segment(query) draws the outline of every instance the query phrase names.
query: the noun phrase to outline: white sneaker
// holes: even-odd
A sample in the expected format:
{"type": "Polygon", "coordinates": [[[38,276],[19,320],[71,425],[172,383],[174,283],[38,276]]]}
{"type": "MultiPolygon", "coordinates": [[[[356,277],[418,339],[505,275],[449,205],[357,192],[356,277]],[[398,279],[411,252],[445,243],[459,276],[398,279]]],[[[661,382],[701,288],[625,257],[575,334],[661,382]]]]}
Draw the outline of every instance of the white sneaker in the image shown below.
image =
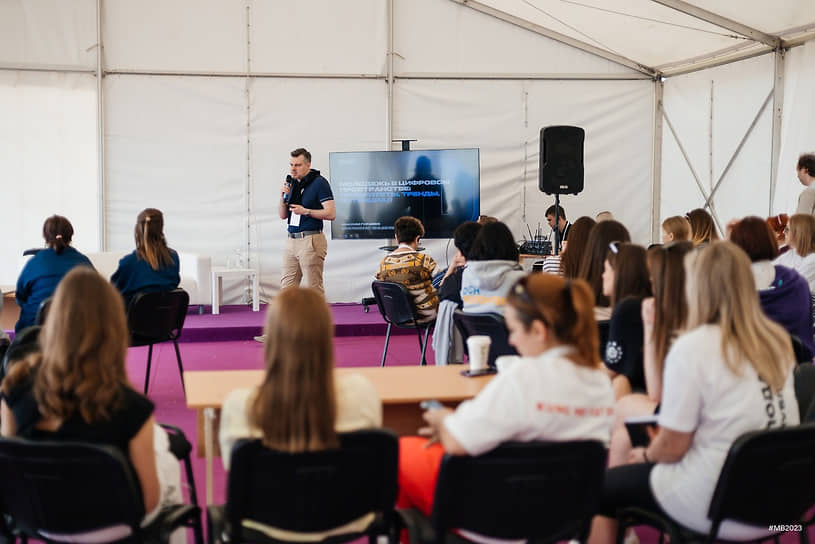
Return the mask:
{"type": "Polygon", "coordinates": [[[254,335],[254,340],[260,343],[265,343],[266,339],[266,335],[264,334],[265,335],[255,336],[254,335]]]}

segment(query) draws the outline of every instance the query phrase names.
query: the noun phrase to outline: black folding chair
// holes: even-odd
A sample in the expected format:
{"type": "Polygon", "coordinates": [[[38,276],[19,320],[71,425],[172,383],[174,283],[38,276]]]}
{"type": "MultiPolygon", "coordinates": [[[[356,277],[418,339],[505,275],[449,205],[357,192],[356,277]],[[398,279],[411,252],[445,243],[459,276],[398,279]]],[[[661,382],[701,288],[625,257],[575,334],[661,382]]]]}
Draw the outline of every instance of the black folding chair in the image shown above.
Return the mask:
{"type": "Polygon", "coordinates": [[[39,337],[42,327],[38,325],[33,325],[23,329],[16,334],[8,346],[2,358],[2,367],[0,370],[0,382],[4,378],[13,364],[22,360],[33,353],[40,352],[39,337]]]}
{"type": "Polygon", "coordinates": [[[416,509],[401,509],[397,511],[408,532],[411,544],[455,542],[458,538],[450,532],[455,529],[467,530],[488,537],[504,539],[528,539],[537,543],[551,543],[561,540],[577,539],[582,541],[587,537],[602,487],[607,455],[604,445],[598,441],[507,443],[479,457],[446,455],[442,462],[436,487],[432,512],[429,519],[416,509]]]}
{"type": "Polygon", "coordinates": [[[285,542],[243,525],[245,519],[285,531],[305,533],[325,532],[372,514],[372,520],[363,528],[326,538],[322,542],[344,542],[367,536],[373,544],[377,535],[387,535],[395,542],[393,506],[396,498],[398,445],[397,437],[388,430],[379,429],[350,432],[339,435],[340,447],[336,449],[299,453],[287,453],[268,449],[258,440],[239,440],[232,449],[226,506],[209,506],[208,511],[208,525],[209,542],[285,542]]]}
{"type": "MultiPolygon", "coordinates": [[[[170,452],[184,465],[189,494],[189,500],[191,504],[198,506],[197,490],[196,489],[191,461],[192,445],[179,427],[168,424],[160,423],[158,424],[167,432],[170,452]]],[[[201,524],[199,523],[193,527],[196,544],[203,544],[204,540],[201,524]]]]}
{"type": "Polygon", "coordinates": [[[136,294],[129,304],[127,311],[128,325],[131,334],[130,347],[149,345],[144,390],[145,396],[148,391],[153,348],[154,344],[172,340],[174,347],[182,384],[184,388],[183,368],[178,343],[178,339],[181,334],[189,303],[189,294],[181,288],[169,291],[136,294]]]}
{"type": "Polygon", "coordinates": [[[800,538],[802,543],[808,542],[807,527],[814,520],[805,516],[815,504],[815,444],[815,425],[805,424],[795,427],[749,432],[738,438],[731,446],[719,477],[708,511],[711,527],[707,534],[701,534],[684,527],[662,514],[638,508],[626,508],[617,512],[617,518],[620,522],[617,537],[617,542],[622,542],[626,529],[633,525],[649,525],[669,534],[671,544],[689,541],[713,543],[716,539],[723,520],[733,520],[765,529],[774,525],[801,525],[800,538]]]}
{"type": "Polygon", "coordinates": [[[426,365],[426,353],[429,331],[435,324],[435,319],[427,322],[419,322],[415,307],[407,288],[402,284],[394,282],[374,281],[372,285],[372,290],[381,315],[388,325],[381,363],[384,368],[391,333],[392,325],[402,328],[416,329],[421,352],[420,365],[426,365]],[[421,330],[425,331],[424,340],[422,339],[421,330]]]}
{"type": "Polygon", "coordinates": [[[200,508],[195,505],[173,505],[164,509],[152,523],[142,529],[140,525],[145,513],[141,489],[136,476],[122,452],[112,446],[67,442],[32,441],[14,438],[0,440],[0,510],[12,520],[11,527],[21,536],[51,542],[43,533],[67,535],[89,532],[108,527],[123,526],[130,533],[115,542],[167,542],[172,531],[178,528],[200,526],[200,508]]]}
{"type": "Polygon", "coordinates": [[[46,297],[39,305],[35,317],[35,324],[40,326],[44,325],[45,320],[48,314],[53,298],[54,297],[46,297]]]}
{"type": "Polygon", "coordinates": [[[503,355],[518,355],[517,350],[509,344],[508,333],[503,316],[495,313],[469,313],[456,309],[453,316],[453,320],[461,335],[463,340],[465,353],[468,353],[466,341],[469,336],[476,335],[485,335],[491,338],[488,361],[488,367],[494,367],[496,358],[503,355]]]}

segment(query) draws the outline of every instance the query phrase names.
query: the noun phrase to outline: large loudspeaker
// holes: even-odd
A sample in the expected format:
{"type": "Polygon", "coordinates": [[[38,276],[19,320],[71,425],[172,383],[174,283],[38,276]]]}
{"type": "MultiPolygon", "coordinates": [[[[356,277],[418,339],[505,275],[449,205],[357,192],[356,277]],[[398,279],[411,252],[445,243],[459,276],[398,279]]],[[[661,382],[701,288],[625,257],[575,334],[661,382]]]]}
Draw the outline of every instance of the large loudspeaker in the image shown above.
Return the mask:
{"type": "Polygon", "coordinates": [[[549,194],[555,193],[566,194],[570,193],[577,194],[583,190],[584,184],[583,150],[584,138],[584,128],[569,126],[549,126],[541,129],[540,142],[539,189],[543,192],[549,194]]]}

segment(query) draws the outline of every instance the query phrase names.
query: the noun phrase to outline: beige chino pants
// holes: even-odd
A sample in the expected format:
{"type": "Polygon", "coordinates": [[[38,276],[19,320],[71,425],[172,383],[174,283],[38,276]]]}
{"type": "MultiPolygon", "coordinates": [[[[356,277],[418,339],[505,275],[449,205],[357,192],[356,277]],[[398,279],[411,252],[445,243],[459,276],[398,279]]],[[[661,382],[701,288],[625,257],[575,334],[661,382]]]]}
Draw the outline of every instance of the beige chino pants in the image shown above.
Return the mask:
{"type": "Polygon", "coordinates": [[[281,289],[292,286],[299,286],[303,279],[305,287],[313,287],[324,293],[323,276],[324,263],[327,252],[327,241],[323,232],[299,238],[287,238],[284,251],[281,278],[281,289]]]}

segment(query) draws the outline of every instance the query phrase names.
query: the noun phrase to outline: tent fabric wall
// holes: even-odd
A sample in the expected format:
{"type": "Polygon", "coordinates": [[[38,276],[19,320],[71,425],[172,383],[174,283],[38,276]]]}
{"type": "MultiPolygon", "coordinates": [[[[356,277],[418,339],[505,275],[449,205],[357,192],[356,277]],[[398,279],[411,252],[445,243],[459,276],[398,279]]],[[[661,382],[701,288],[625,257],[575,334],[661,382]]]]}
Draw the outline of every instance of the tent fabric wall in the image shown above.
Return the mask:
{"type": "Polygon", "coordinates": [[[803,188],[798,181],[795,170],[799,155],[806,152],[815,153],[815,88],[815,73],[812,68],[815,64],[815,41],[791,50],[786,54],[785,65],[786,76],[780,157],[778,163],[776,195],[773,205],[773,213],[791,213],[795,211],[799,194],[803,188]]]}
{"type": "MultiPolygon", "coordinates": [[[[673,126],[708,196],[773,88],[773,55],[765,55],[744,61],[668,79],[665,84],[664,101],[665,114],[673,126]]],[[[721,229],[729,220],[747,215],[766,216],[769,208],[769,191],[771,155],[772,105],[771,100],[764,109],[724,178],[713,199],[714,207],[721,229]]],[[[688,165],[667,123],[663,126],[663,150],[661,220],[673,215],[683,215],[691,209],[704,206],[705,200],[698,188],[688,165]]]]}
{"type": "Polygon", "coordinates": [[[74,246],[86,251],[94,251],[98,246],[98,215],[96,121],[96,79],[86,74],[0,71],[0,177],[2,181],[2,212],[0,216],[0,246],[2,250],[0,261],[0,285],[15,285],[19,269],[19,259],[24,249],[43,246],[42,227],[45,218],[56,213],[69,217],[75,229],[74,246]]]}
{"type": "MultiPolygon", "coordinates": [[[[24,246],[37,245],[42,218],[55,211],[69,216],[77,228],[77,247],[94,251],[100,243],[96,101],[103,101],[106,249],[130,249],[135,215],[142,207],[155,206],[166,211],[169,243],[180,250],[210,254],[216,266],[237,255],[260,270],[263,295],[268,299],[277,292],[285,227],[274,208],[292,147],[306,146],[314,153],[314,166],[328,174],[328,152],[389,149],[391,137],[418,138],[414,148],[479,147],[481,152],[482,211],[506,220],[517,237],[544,220],[543,211],[553,200],[537,191],[538,134],[542,125],[571,124],[586,127],[586,191],[562,199],[571,219],[609,209],[629,227],[636,242],[649,242],[654,83],[636,71],[449,0],[392,0],[372,0],[276,2],[199,0],[102,1],[103,96],[97,96],[96,0],[8,0],[0,4],[0,117],[11,122],[0,124],[0,172],[24,188],[3,199],[14,208],[0,219],[6,256],[0,264],[0,284],[11,285],[16,277],[16,256],[24,246]]],[[[665,83],[665,107],[707,188],[719,175],[773,85],[772,54],[703,72],[670,78],[665,83]],[[713,111],[713,159],[709,159],[708,128],[713,111]]],[[[718,191],[715,206],[726,218],[769,208],[771,108],[766,108],[718,191]]],[[[787,187],[785,170],[802,149],[812,148],[813,44],[788,52],[782,149],[776,207],[797,197],[798,186],[787,187]]],[[[331,240],[326,268],[326,287],[331,301],[355,301],[367,293],[385,241],[331,240]]],[[[661,216],[684,212],[703,203],[679,151],[665,127],[661,216]]],[[[661,51],[630,24],[619,35],[631,38],[631,53],[661,51]]],[[[428,240],[428,251],[445,265],[454,251],[448,240],[428,240]]],[[[226,302],[243,301],[246,285],[226,285],[226,302]]],[[[595,16],[577,16],[575,30],[606,22],[595,16]]],[[[614,9],[633,9],[634,2],[614,0],[614,9]]],[[[590,8],[558,3],[560,9],[583,11],[590,8]]],[[[488,0],[506,12],[511,2],[488,0]]],[[[688,18],[669,9],[671,22],[688,18]]],[[[672,34],[663,26],[656,36],[672,34]]]]}

